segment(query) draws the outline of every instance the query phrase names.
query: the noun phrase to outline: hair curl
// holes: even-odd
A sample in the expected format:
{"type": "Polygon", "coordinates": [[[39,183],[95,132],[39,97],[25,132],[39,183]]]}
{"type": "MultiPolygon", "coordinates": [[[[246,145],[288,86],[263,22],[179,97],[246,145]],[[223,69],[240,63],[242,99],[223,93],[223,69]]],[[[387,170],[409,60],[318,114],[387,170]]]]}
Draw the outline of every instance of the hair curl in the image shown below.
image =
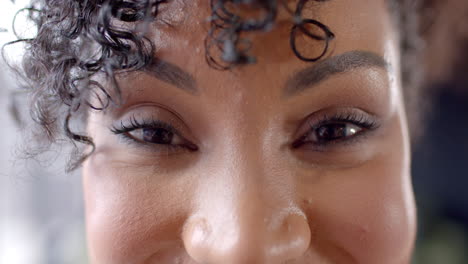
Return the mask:
{"type": "MultiPolygon", "coordinates": [[[[86,154],[79,155],[79,159],[70,164],[69,170],[73,170],[93,152],[94,144],[90,137],[72,131],[70,124],[73,115],[85,107],[97,110],[103,110],[111,104],[118,104],[120,100],[120,90],[115,77],[116,73],[140,70],[153,60],[156,49],[154,43],[145,36],[144,25],[157,19],[160,5],[174,0],[35,0],[30,7],[22,11],[29,12],[29,17],[37,27],[37,34],[35,38],[22,40],[27,48],[23,58],[22,69],[25,86],[32,95],[31,113],[35,122],[39,124],[50,142],[54,142],[59,136],[63,135],[75,142],[83,143],[92,147],[91,151],[86,154]],[[103,74],[112,84],[113,93],[109,92],[102,84],[91,79],[98,74],[103,74]],[[90,95],[98,98],[99,105],[94,105],[89,102],[90,95]],[[116,98],[109,95],[116,94],[116,98]]],[[[275,22],[279,8],[285,8],[291,16],[290,46],[297,58],[304,61],[317,61],[327,53],[329,43],[335,36],[327,26],[312,18],[304,18],[301,14],[306,3],[311,1],[323,2],[328,0],[298,0],[294,11],[289,8],[286,0],[210,0],[211,15],[209,18],[211,26],[205,40],[205,57],[208,64],[217,70],[227,70],[237,65],[255,63],[255,58],[250,50],[253,45],[250,40],[242,37],[242,33],[256,31],[269,31],[275,22]],[[301,54],[296,46],[296,38],[299,33],[324,44],[323,52],[318,57],[307,57],[301,54]],[[253,18],[246,18],[236,13],[238,5],[247,5],[262,11],[263,17],[253,18]],[[314,26],[316,30],[310,31],[308,26],[314,26]]],[[[407,7],[402,8],[405,0],[389,0],[397,5],[398,21],[403,21],[399,28],[404,28],[408,25],[403,12],[407,7]]],[[[412,38],[402,38],[402,48],[404,52],[413,49],[412,38]]],[[[414,36],[414,28],[408,35],[407,28],[401,36],[414,36]]]]}

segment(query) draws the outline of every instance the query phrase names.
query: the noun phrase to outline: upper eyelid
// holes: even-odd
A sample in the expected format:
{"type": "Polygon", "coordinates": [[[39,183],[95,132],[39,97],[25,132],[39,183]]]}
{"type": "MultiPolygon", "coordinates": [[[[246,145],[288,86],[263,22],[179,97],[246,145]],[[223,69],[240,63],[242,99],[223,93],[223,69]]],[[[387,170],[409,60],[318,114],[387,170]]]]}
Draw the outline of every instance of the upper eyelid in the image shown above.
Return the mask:
{"type": "Polygon", "coordinates": [[[137,116],[139,120],[160,120],[170,124],[179,131],[185,134],[191,133],[191,130],[186,121],[184,117],[167,105],[160,103],[152,101],[140,101],[138,102],[133,102],[118,109],[111,114],[112,123],[118,125],[123,121],[128,121],[130,117],[137,116]]]}
{"type": "Polygon", "coordinates": [[[114,113],[113,113],[112,117],[115,119],[121,119],[133,111],[146,108],[156,109],[156,111],[154,110],[150,110],[149,112],[167,112],[174,116],[177,119],[183,122],[184,122],[184,120],[180,114],[174,111],[169,107],[163,104],[151,101],[142,101],[140,102],[131,104],[123,107],[114,113]]]}
{"type": "Polygon", "coordinates": [[[342,109],[339,111],[335,111],[330,114],[326,112],[322,113],[317,113],[309,115],[305,120],[306,125],[310,128],[312,128],[332,122],[351,122],[355,124],[361,124],[365,122],[370,122],[373,127],[379,124],[377,116],[360,109],[342,109]]]}
{"type": "Polygon", "coordinates": [[[155,128],[163,128],[168,130],[173,133],[179,135],[177,136],[181,136],[180,133],[175,127],[168,123],[160,120],[154,119],[154,117],[151,118],[151,120],[145,119],[147,120],[140,121],[133,115],[130,119],[130,126],[126,125],[125,125],[123,120],[121,120],[120,124],[120,128],[116,128],[115,124],[111,127],[111,131],[120,133],[133,131],[133,130],[152,127],[155,128]]]}
{"type": "Polygon", "coordinates": [[[335,122],[348,122],[357,125],[367,125],[367,123],[369,123],[369,127],[373,127],[377,125],[377,124],[378,123],[373,120],[364,120],[365,117],[358,118],[354,118],[350,116],[347,117],[337,116],[336,117],[324,118],[317,123],[310,127],[319,127],[323,125],[335,122]]]}

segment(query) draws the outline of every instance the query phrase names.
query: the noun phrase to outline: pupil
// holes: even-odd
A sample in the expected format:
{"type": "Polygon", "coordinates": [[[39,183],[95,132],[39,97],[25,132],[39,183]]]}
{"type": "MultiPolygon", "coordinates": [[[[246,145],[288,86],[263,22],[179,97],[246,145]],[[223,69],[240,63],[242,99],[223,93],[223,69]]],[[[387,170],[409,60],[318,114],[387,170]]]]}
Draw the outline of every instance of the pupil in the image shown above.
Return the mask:
{"type": "Polygon", "coordinates": [[[158,144],[170,144],[172,141],[174,134],[171,132],[165,129],[159,128],[153,129],[155,128],[144,128],[143,131],[143,140],[147,142],[158,144]]]}
{"type": "Polygon", "coordinates": [[[319,140],[322,141],[327,141],[334,140],[345,137],[347,136],[346,129],[346,124],[332,124],[324,126],[323,126],[318,129],[317,134],[319,140]]]}

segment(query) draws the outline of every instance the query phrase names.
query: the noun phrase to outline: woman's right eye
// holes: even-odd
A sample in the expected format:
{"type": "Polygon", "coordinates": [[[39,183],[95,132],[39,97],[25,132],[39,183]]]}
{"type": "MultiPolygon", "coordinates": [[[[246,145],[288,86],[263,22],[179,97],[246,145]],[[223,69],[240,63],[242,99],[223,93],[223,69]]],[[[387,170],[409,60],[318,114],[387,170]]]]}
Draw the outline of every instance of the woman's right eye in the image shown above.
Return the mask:
{"type": "Polygon", "coordinates": [[[111,132],[121,137],[131,144],[135,144],[145,145],[149,147],[154,146],[156,149],[161,148],[168,148],[172,149],[179,148],[185,148],[193,151],[198,149],[197,147],[181,136],[173,126],[167,123],[157,120],[138,121],[134,116],[130,121],[130,125],[126,125],[122,122],[118,127],[115,126],[111,128],[111,132]]]}
{"type": "Polygon", "coordinates": [[[135,140],[147,143],[165,145],[182,145],[184,142],[183,138],[171,131],[164,128],[160,128],[156,127],[155,128],[149,127],[143,128],[138,128],[131,131],[127,132],[128,136],[134,138],[135,140]]]}

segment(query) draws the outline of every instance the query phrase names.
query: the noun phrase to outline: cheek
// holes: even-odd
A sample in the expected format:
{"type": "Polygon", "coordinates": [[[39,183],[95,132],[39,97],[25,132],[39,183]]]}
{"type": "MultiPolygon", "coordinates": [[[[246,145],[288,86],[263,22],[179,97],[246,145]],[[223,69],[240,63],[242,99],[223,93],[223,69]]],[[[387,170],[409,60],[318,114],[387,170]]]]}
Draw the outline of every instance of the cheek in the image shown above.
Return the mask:
{"type": "Polygon", "coordinates": [[[181,187],[177,181],[161,181],[143,170],[119,165],[105,160],[97,154],[88,160],[83,166],[83,177],[88,245],[91,263],[105,264],[132,263],[141,263],[159,253],[164,254],[168,252],[167,248],[171,248],[173,255],[178,255],[177,251],[181,249],[177,240],[183,220],[186,204],[184,199],[189,193],[181,187]]]}
{"type": "Polygon", "coordinates": [[[312,202],[309,207],[310,225],[316,240],[312,242],[312,247],[316,247],[325,254],[339,256],[351,258],[357,263],[396,263],[401,264],[410,262],[411,253],[415,236],[415,209],[407,159],[407,150],[400,134],[396,138],[383,140],[382,152],[372,160],[360,167],[327,175],[330,180],[322,184],[318,193],[310,200],[315,202],[315,208],[312,202]]]}
{"type": "MultiPolygon", "coordinates": [[[[401,181],[372,181],[368,179],[355,182],[346,186],[346,190],[336,187],[326,196],[331,199],[321,202],[331,206],[323,206],[317,214],[317,223],[310,224],[315,227],[317,243],[325,248],[328,243],[341,247],[354,257],[357,263],[409,263],[409,259],[415,234],[414,216],[411,196],[408,192],[408,188],[401,189],[401,181]]],[[[377,172],[371,176],[378,177],[400,177],[400,175],[386,175],[377,172]]],[[[350,173],[350,177],[357,176],[350,173]]]]}

